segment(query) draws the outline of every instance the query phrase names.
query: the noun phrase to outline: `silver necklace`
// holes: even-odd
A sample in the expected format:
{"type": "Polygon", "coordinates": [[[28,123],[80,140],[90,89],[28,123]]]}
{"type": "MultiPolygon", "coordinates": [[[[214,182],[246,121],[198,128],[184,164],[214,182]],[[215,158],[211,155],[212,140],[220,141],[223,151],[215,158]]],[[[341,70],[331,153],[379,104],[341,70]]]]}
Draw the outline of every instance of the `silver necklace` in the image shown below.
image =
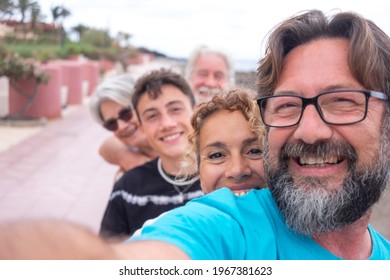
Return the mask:
{"type": "Polygon", "coordinates": [[[185,193],[189,190],[193,183],[197,181],[199,178],[199,176],[196,176],[189,180],[185,181],[177,181],[173,179],[166,175],[167,174],[163,171],[162,166],[161,160],[162,159],[158,158],[157,163],[158,172],[165,181],[173,185],[174,188],[178,194],[180,203],[183,203],[184,199],[184,193],[185,193]],[[181,190],[180,187],[184,187],[184,186],[187,186],[181,190]]]}

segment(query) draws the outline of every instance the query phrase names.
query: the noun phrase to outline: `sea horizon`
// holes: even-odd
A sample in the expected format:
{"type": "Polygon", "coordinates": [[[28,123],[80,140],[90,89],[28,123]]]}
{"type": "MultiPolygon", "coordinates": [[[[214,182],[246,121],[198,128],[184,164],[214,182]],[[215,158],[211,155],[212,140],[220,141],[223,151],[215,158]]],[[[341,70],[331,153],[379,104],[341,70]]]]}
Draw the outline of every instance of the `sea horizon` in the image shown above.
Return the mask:
{"type": "Polygon", "coordinates": [[[255,72],[257,71],[258,63],[257,61],[248,59],[246,60],[242,59],[240,60],[235,60],[234,63],[234,67],[236,72],[255,72]]]}

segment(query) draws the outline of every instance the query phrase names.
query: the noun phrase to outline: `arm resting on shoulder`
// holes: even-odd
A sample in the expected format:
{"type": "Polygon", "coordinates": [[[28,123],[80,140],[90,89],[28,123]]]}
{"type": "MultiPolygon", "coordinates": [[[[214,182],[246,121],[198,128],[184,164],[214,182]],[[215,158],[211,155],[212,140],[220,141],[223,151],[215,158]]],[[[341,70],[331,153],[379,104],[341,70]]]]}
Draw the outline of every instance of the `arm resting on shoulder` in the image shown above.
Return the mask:
{"type": "Polygon", "coordinates": [[[109,163],[117,165],[120,165],[121,158],[125,155],[127,151],[129,151],[128,147],[117,138],[113,136],[107,138],[102,144],[99,149],[99,153],[101,157],[109,163]]]}
{"type": "Polygon", "coordinates": [[[112,136],[104,141],[102,145],[100,146],[99,151],[100,156],[106,161],[111,164],[118,165],[122,171],[126,171],[134,168],[148,162],[150,158],[140,153],[131,150],[123,143],[116,137],[112,136]]]}

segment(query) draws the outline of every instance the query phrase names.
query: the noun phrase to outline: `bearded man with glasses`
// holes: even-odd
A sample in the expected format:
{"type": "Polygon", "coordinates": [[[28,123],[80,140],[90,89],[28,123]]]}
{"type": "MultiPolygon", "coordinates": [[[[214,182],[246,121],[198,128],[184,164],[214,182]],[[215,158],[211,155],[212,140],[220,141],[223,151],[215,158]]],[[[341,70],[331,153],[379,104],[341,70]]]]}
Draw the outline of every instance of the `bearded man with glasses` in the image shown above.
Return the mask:
{"type": "Polygon", "coordinates": [[[264,163],[270,190],[284,216],[287,226],[296,233],[311,237],[314,241],[337,256],[350,259],[369,258],[374,254],[373,230],[368,224],[373,205],[378,201],[386,186],[390,166],[389,123],[389,109],[390,75],[387,67],[390,57],[389,38],[370,21],[362,21],[348,13],[336,15],[328,25],[319,13],[315,11],[286,22],[278,27],[270,40],[270,45],[276,47],[263,60],[258,72],[260,93],[265,96],[258,100],[262,118],[268,129],[264,163]],[[290,25],[302,26],[301,32],[294,32],[290,25]],[[309,37],[305,36],[315,27],[319,29],[309,37]]]}

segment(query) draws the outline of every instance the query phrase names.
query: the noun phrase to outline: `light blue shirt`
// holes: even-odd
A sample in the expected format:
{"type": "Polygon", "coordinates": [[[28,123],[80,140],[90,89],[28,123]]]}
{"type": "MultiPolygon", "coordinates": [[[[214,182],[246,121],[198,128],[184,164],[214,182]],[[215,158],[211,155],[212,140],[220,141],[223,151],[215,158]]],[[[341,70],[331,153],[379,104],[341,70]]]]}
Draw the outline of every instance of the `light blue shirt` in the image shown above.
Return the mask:
{"type": "MultiPolygon", "coordinates": [[[[281,259],[288,260],[333,260],[341,259],[325,249],[309,237],[297,234],[287,228],[283,216],[279,211],[269,189],[253,190],[241,197],[234,195],[228,188],[223,188],[203,197],[192,200],[187,205],[168,212],[151,224],[142,228],[141,234],[129,240],[154,240],[165,241],[182,249],[191,259],[206,260],[220,260],[224,259],[233,260],[245,259],[250,260],[258,259],[271,260],[281,259]]],[[[390,259],[390,242],[385,239],[370,226],[368,226],[372,238],[373,250],[370,259],[390,259]]]]}

